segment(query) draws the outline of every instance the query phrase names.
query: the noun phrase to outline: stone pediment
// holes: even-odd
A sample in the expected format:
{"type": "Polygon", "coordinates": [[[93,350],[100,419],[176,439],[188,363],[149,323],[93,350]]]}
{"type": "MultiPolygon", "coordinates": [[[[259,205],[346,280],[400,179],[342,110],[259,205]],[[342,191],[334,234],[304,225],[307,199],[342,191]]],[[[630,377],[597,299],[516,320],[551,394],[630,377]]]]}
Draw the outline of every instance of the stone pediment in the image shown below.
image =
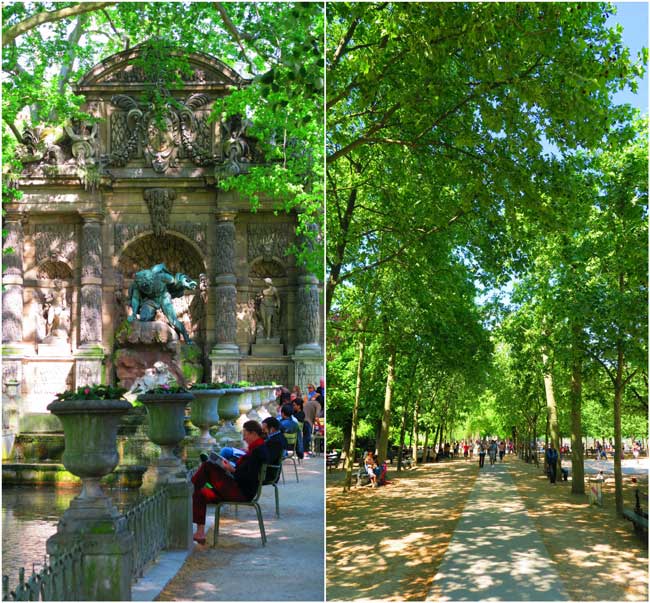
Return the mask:
{"type": "MultiPolygon", "coordinates": [[[[78,93],[97,92],[104,90],[111,91],[118,89],[125,91],[141,89],[152,86],[155,82],[150,81],[142,69],[137,63],[142,51],[142,44],[111,56],[94,66],[77,84],[76,89],[78,93]]],[[[216,58],[202,53],[191,53],[185,55],[189,63],[189,69],[187,73],[181,74],[184,89],[222,89],[228,86],[243,86],[249,81],[242,77],[224,63],[216,58]]],[[[177,51],[178,56],[184,53],[177,51]]]]}

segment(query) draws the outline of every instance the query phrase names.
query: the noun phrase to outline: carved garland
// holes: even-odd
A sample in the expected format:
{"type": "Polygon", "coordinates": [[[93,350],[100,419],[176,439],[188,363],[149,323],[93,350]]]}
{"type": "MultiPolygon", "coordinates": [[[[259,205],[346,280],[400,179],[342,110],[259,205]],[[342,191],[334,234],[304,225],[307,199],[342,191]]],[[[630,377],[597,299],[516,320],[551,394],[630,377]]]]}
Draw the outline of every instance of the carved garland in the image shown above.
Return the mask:
{"type": "Polygon", "coordinates": [[[179,153],[188,158],[197,166],[214,166],[219,175],[236,175],[242,172],[245,164],[263,161],[256,138],[246,135],[251,122],[238,116],[232,116],[220,124],[222,144],[212,152],[212,128],[202,108],[210,103],[209,95],[198,93],[190,95],[184,102],[166,103],[161,115],[156,116],[153,105],[141,105],[132,97],[122,94],[114,95],[110,102],[120,110],[111,116],[111,152],[107,160],[107,165],[123,167],[143,149],[145,157],[156,173],[163,173],[176,166],[179,153]]]}
{"type": "Polygon", "coordinates": [[[46,260],[63,262],[69,266],[74,266],[78,247],[75,232],[75,225],[71,224],[43,224],[33,227],[38,229],[34,234],[34,238],[36,250],[36,263],[40,264],[46,260]]]}
{"type": "Polygon", "coordinates": [[[175,189],[155,188],[151,189],[146,189],[143,194],[146,203],[150,214],[152,229],[155,235],[159,236],[163,235],[169,226],[169,218],[176,195],[175,189]]]}
{"type": "Polygon", "coordinates": [[[273,224],[264,223],[260,224],[248,224],[248,261],[251,262],[256,259],[262,258],[264,262],[271,262],[273,257],[280,258],[284,258],[288,256],[287,250],[292,241],[293,235],[292,225],[287,223],[273,224]]]}
{"type": "Polygon", "coordinates": [[[127,118],[113,114],[111,122],[111,139],[112,151],[108,159],[109,165],[123,166],[135,156],[140,147],[144,148],[145,156],[156,173],[163,173],[171,167],[177,167],[177,156],[180,148],[196,165],[205,166],[217,163],[221,158],[199,144],[198,140],[210,140],[209,133],[199,131],[207,126],[205,120],[197,120],[195,113],[199,108],[209,103],[209,97],[204,94],[191,94],[180,107],[171,103],[166,104],[161,118],[156,119],[153,105],[142,106],[130,96],[122,94],[111,97],[111,103],[123,111],[127,118]]]}

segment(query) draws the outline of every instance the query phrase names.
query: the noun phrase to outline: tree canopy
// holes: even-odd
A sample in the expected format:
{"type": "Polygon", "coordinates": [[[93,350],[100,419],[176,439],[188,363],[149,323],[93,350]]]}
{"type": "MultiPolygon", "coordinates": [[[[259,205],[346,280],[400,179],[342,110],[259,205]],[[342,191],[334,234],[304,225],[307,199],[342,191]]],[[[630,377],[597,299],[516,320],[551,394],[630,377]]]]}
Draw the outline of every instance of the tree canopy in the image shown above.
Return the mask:
{"type": "MultiPolygon", "coordinates": [[[[352,385],[362,343],[364,351],[359,409],[379,433],[386,429],[386,408],[392,409],[390,442],[399,443],[402,432],[420,433],[413,445],[460,438],[493,435],[529,440],[545,433],[547,419],[582,452],[582,435],[621,437],[620,408],[627,437],[643,437],[637,427],[647,424],[646,392],[647,278],[647,124],[631,106],[614,104],[613,93],[626,87],[635,92],[647,61],[647,49],[634,58],[623,42],[620,28],[607,25],[614,6],[604,3],[332,3],[328,5],[326,174],[328,197],[328,294],[330,358],[328,411],[344,437],[355,401],[352,385]],[[611,422],[606,430],[596,410],[611,422]]],[[[385,442],[377,436],[378,455],[386,455],[385,442]]]]}

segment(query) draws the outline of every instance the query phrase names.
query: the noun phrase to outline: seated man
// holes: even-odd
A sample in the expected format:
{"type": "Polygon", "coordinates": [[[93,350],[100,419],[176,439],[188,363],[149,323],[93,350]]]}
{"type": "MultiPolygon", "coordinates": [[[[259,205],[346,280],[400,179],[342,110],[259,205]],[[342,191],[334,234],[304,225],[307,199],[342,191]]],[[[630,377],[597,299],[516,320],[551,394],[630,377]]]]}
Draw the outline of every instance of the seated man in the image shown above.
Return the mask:
{"type": "Polygon", "coordinates": [[[279,421],[273,417],[268,417],[262,421],[262,428],[265,439],[265,446],[268,448],[269,464],[276,465],[280,464],[282,457],[286,455],[287,441],[280,429],[279,421]]]}
{"type": "Polygon", "coordinates": [[[293,416],[293,409],[292,404],[284,404],[281,409],[281,420],[279,421],[280,429],[283,433],[291,434],[295,433],[297,437],[296,440],[296,453],[299,458],[303,458],[304,452],[302,434],[300,431],[298,421],[293,416]]]}
{"type": "Polygon", "coordinates": [[[208,461],[202,463],[192,478],[194,486],[193,501],[193,522],[197,524],[197,529],[193,539],[200,544],[206,544],[205,533],[206,505],[218,501],[228,501],[237,502],[250,501],[255,496],[259,483],[259,473],[261,465],[269,463],[268,449],[264,444],[262,436],[262,429],[259,423],[255,421],[246,421],[243,426],[242,436],[248,447],[246,454],[238,460],[235,468],[226,463],[223,468],[215,463],[208,461]]]}

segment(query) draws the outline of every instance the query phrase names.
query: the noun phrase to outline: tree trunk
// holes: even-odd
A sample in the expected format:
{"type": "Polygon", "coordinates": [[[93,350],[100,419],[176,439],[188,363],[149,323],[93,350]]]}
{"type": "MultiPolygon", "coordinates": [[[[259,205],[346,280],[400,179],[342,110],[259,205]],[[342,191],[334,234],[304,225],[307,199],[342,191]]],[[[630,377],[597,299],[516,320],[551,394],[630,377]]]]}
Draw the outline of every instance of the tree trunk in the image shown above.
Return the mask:
{"type": "Polygon", "coordinates": [[[352,475],[355,455],[356,443],[356,437],[358,422],[358,411],[360,399],[364,357],[365,351],[365,340],[362,335],[359,345],[359,358],[357,370],[354,406],[353,407],[352,424],[350,442],[346,456],[345,469],[346,473],[344,483],[344,491],[349,490],[351,486],[352,475]]]}
{"type": "MultiPolygon", "coordinates": [[[[548,358],[546,354],[542,352],[542,358],[544,370],[544,382],[546,397],[548,430],[550,433],[550,439],[551,443],[559,452],[560,448],[558,415],[557,406],[554,394],[552,372],[552,368],[548,364],[548,358]]],[[[561,460],[559,453],[556,469],[556,475],[561,476],[561,460]]]]}
{"type": "Polygon", "coordinates": [[[424,440],[423,451],[422,464],[424,465],[427,461],[428,453],[427,455],[428,443],[430,429],[427,427],[425,430],[425,436],[424,440]]]}
{"type": "Polygon", "coordinates": [[[615,499],[616,511],[619,516],[623,516],[623,491],[621,463],[623,450],[622,445],[621,412],[621,403],[624,391],[625,385],[623,378],[624,356],[624,343],[620,338],[617,342],[617,368],[614,386],[614,464],[615,490],[615,499]]]}
{"type": "Polygon", "coordinates": [[[581,409],[582,379],[582,368],[583,356],[581,340],[582,336],[582,327],[573,324],[572,335],[571,364],[572,368],[570,390],[571,435],[572,449],[572,486],[571,490],[573,494],[585,494],[584,473],[584,456],[582,448],[581,409]]]}
{"type": "Polygon", "coordinates": [[[413,414],[413,418],[412,441],[411,446],[412,450],[411,453],[413,466],[417,466],[417,456],[419,417],[419,411],[420,401],[419,396],[415,402],[413,414]]]}
{"type": "Polygon", "coordinates": [[[391,418],[391,408],[395,378],[395,370],[396,354],[395,349],[391,347],[388,364],[384,405],[384,410],[382,418],[380,439],[378,443],[378,464],[382,464],[386,458],[391,418]]]}
{"type": "Polygon", "coordinates": [[[436,448],[435,445],[435,440],[434,443],[434,450],[437,454],[437,452],[443,444],[444,442],[444,430],[445,426],[443,421],[440,425],[439,440],[436,448]]]}
{"type": "Polygon", "coordinates": [[[397,471],[400,472],[402,468],[402,451],[404,447],[405,437],[406,433],[406,429],[407,417],[409,409],[409,398],[406,398],[404,410],[402,416],[402,420],[400,430],[399,446],[397,456],[397,471]]]}

